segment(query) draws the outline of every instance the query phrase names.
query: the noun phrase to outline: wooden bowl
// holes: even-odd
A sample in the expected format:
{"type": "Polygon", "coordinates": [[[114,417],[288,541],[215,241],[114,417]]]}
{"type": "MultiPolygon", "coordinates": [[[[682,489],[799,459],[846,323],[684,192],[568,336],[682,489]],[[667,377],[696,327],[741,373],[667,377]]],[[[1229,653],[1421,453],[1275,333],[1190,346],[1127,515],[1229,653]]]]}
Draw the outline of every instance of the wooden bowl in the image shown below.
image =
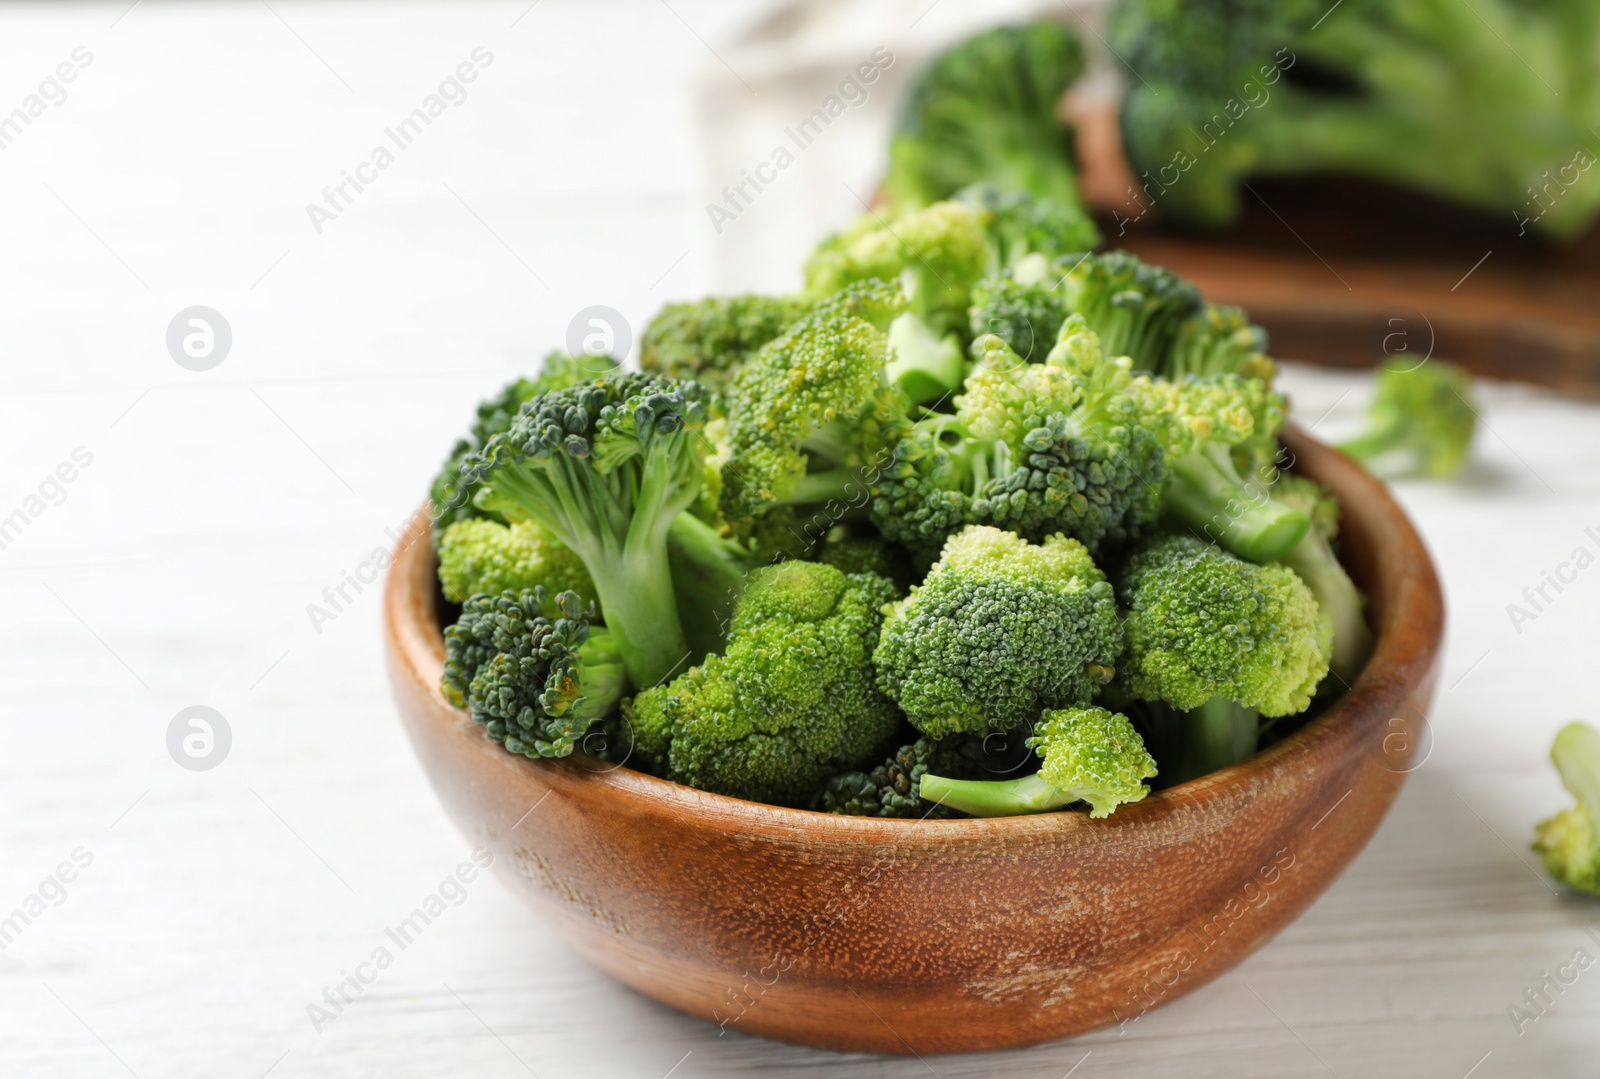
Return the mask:
{"type": "Polygon", "coordinates": [[[443,651],[426,514],[414,519],[390,569],[384,602],[391,683],[412,742],[449,813],[471,842],[488,845],[504,878],[585,958],[638,991],[723,1028],[829,1049],[929,1054],[1023,1046],[1123,1022],[1201,986],[1261,945],[1316,899],[1368,841],[1413,765],[1440,667],[1443,608],[1437,575],[1418,535],[1384,486],[1345,457],[1297,431],[1284,432],[1298,469],[1341,496],[1348,569],[1369,595],[1376,653],[1351,690],[1319,719],[1242,764],[1157,793],[1098,822],[1078,811],[999,819],[905,821],[855,818],[773,807],[699,791],[581,755],[558,761],[530,761],[495,744],[438,693],[443,651]]]}

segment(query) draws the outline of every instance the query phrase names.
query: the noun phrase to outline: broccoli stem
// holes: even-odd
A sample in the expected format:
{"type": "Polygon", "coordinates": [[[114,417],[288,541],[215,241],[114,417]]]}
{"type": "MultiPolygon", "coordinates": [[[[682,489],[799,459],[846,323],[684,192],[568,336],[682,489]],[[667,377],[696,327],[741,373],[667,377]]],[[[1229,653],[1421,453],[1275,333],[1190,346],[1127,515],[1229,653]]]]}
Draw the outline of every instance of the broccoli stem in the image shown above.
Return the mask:
{"type": "Polygon", "coordinates": [[[1221,697],[1214,697],[1184,716],[1185,740],[1179,766],[1175,771],[1181,781],[1206,774],[1245,760],[1256,751],[1260,721],[1259,712],[1221,697]]]}
{"type": "Polygon", "coordinates": [[[1371,653],[1373,637],[1364,617],[1364,598],[1337,559],[1327,539],[1313,528],[1301,540],[1281,561],[1300,577],[1315,597],[1322,612],[1330,619],[1333,629],[1333,652],[1329,662],[1330,669],[1348,686],[1359,673],[1371,653]]]}
{"type": "Polygon", "coordinates": [[[667,535],[668,558],[677,601],[679,617],[693,664],[709,653],[720,652],[734,607],[746,584],[748,575],[741,548],[723,537],[712,527],[691,513],[683,512],[674,519],[667,535]]]}
{"type": "Polygon", "coordinates": [[[1337,448],[1360,461],[1370,463],[1386,454],[1405,451],[1408,433],[1404,423],[1393,423],[1364,432],[1360,435],[1336,444],[1337,448]]]}
{"type": "Polygon", "coordinates": [[[1053,787],[1037,774],[1006,781],[958,780],[928,774],[921,777],[920,794],[923,800],[980,817],[1012,816],[1041,812],[1059,808],[1077,800],[1076,796],[1053,787]]]}
{"type": "Polygon", "coordinates": [[[1169,481],[1164,493],[1165,505],[1177,518],[1206,539],[1251,562],[1266,563],[1282,559],[1307,533],[1310,523],[1307,515],[1271,497],[1265,485],[1247,483],[1235,469],[1227,446],[1212,443],[1169,462],[1169,481]]]}
{"type": "Polygon", "coordinates": [[[884,371],[889,382],[900,387],[915,404],[924,404],[938,400],[959,388],[965,375],[965,363],[961,348],[955,338],[941,335],[917,314],[904,313],[893,320],[887,333],[890,359],[884,371]]]}
{"type": "Polygon", "coordinates": [[[591,626],[588,638],[578,651],[582,664],[579,677],[581,700],[574,710],[574,715],[579,719],[592,722],[603,718],[612,712],[631,688],[626,671],[621,663],[616,640],[613,634],[603,626],[591,626]]]}
{"type": "Polygon", "coordinates": [[[792,492],[782,501],[786,504],[800,505],[848,499],[853,496],[858,498],[865,493],[861,470],[853,467],[836,467],[825,471],[808,473],[799,480],[792,492]]]}

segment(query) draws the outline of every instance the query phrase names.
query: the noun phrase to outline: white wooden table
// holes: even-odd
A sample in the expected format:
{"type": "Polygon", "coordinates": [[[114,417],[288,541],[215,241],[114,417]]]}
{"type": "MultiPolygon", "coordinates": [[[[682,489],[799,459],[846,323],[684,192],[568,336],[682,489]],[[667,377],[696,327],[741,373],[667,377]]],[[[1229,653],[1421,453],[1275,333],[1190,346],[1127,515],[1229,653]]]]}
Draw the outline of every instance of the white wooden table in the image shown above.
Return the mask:
{"type": "MultiPolygon", "coordinates": [[[[1597,408],[1514,387],[1485,391],[1487,431],[1463,483],[1399,488],[1437,553],[1451,599],[1451,642],[1433,749],[1368,850],[1304,917],[1230,975],[1128,1027],[1018,1053],[924,1060],[837,1056],[727,1034],[628,992],[583,964],[490,877],[480,877],[370,984],[335,1009],[323,997],[469,854],[436,805],[393,714],[381,661],[376,585],[352,586],[411,509],[475,401],[564,339],[571,316],[592,303],[613,306],[639,327],[664,299],[694,296],[725,265],[700,194],[725,182],[699,172],[690,81],[751,12],[705,3],[366,5],[204,7],[150,3],[0,9],[0,117],[67,63],[73,75],[0,141],[0,305],[5,333],[0,388],[0,896],[0,939],[0,1076],[41,1076],[731,1076],[766,1072],[863,1076],[1439,1076],[1595,1075],[1600,1039],[1600,971],[1585,973],[1520,1034],[1507,1009],[1579,949],[1600,957],[1600,906],[1552,891],[1525,848],[1532,823],[1564,802],[1543,753],[1561,721],[1600,710],[1593,691],[1600,570],[1584,570],[1535,620],[1514,628],[1505,609],[1600,527],[1597,408]],[[223,314],[232,349],[206,372],[179,367],[165,343],[172,317],[195,304],[223,314]],[[167,744],[174,716],[193,705],[217,710],[232,742],[209,771],[180,767],[167,744]],[[441,106],[382,170],[361,165],[434,92],[441,106]],[[317,232],[307,208],[348,173],[369,178],[317,232]]],[[[1286,373],[1304,421],[1332,431],[1358,410],[1361,380],[1297,369],[1286,373]]],[[[906,36],[938,35],[947,0],[906,36]]]]}

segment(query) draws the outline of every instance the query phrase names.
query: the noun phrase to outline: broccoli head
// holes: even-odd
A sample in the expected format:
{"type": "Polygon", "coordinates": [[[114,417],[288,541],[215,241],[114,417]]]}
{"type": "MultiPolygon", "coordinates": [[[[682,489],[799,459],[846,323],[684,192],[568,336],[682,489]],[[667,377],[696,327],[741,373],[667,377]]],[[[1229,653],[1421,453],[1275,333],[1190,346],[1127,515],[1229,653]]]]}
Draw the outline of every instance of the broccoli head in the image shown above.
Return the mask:
{"type": "Polygon", "coordinates": [[[705,394],[696,382],[679,383],[648,374],[626,373],[537,396],[525,402],[507,430],[492,437],[482,453],[469,458],[466,466],[483,477],[477,505],[514,521],[531,520],[581,559],[596,588],[605,622],[635,685],[655,685],[690,655],[678,613],[667,543],[675,519],[695,502],[704,476],[705,394]]]}
{"type": "Polygon", "coordinates": [[[921,206],[947,197],[972,183],[987,180],[1006,188],[1052,199],[1070,208],[1080,206],[1068,130],[1057,117],[1057,106],[1066,89],[1085,71],[1082,47],[1073,33],[1057,22],[1040,21],[1031,24],[995,28],[963,41],[938,56],[919,76],[904,107],[890,149],[890,168],[884,184],[895,201],[921,206]]]}
{"type": "Polygon", "coordinates": [[[1459,472],[1466,459],[1477,423],[1470,375],[1460,367],[1433,359],[1418,365],[1408,360],[1391,360],[1380,369],[1365,432],[1338,447],[1379,472],[1390,475],[1418,475],[1444,479],[1459,472]]]}
{"type": "Polygon", "coordinates": [[[1067,314],[1064,301],[1046,282],[1022,282],[1009,275],[987,277],[974,286],[969,314],[974,347],[988,335],[998,336],[1024,361],[1042,363],[1056,339],[1067,314]]]}
{"type": "Polygon", "coordinates": [[[523,402],[536,395],[604,376],[617,370],[617,362],[609,356],[570,356],[555,351],[543,359],[540,375],[532,379],[518,379],[478,406],[476,419],[467,438],[459,441],[433,481],[431,492],[433,538],[437,547],[445,529],[457,521],[473,517],[501,520],[497,514],[480,509],[473,501],[480,479],[473,473],[463,473],[462,468],[469,456],[482,450],[492,436],[507,429],[523,402]]]}
{"type": "Polygon", "coordinates": [[[1600,731],[1582,722],[1571,722],[1558,733],[1550,753],[1564,785],[1577,801],[1575,805],[1538,824],[1533,849],[1540,855],[1552,876],[1576,890],[1600,896],[1600,731]]]}
{"type": "Polygon", "coordinates": [[[1043,761],[1038,773],[1009,780],[974,780],[953,778],[930,771],[921,778],[920,795],[926,801],[981,817],[1011,816],[1046,811],[1079,802],[1087,802],[1093,819],[1106,817],[1121,805],[1143,799],[1149,791],[1143,781],[1157,775],[1157,769],[1139,734],[1125,716],[1096,707],[1075,707],[1045,712],[1029,742],[1043,761]]]}
{"type": "Polygon", "coordinates": [[[724,653],[710,656],[668,684],[644,690],[626,707],[640,761],[672,780],[726,795],[787,805],[802,805],[829,774],[864,765],[887,750],[901,722],[898,711],[873,683],[871,657],[878,640],[883,608],[897,593],[892,582],[871,573],[848,575],[821,563],[786,562],[754,571],[736,609],[724,653]]]}
{"type": "Polygon", "coordinates": [[[1272,717],[1303,712],[1327,670],[1333,631],[1306,585],[1286,565],[1254,565],[1186,534],[1155,537],[1133,553],[1117,578],[1117,593],[1125,609],[1126,649],[1118,671],[1122,685],[1136,698],[1165,701],[1182,710],[1195,709],[1217,696],[1272,717]]]}
{"type": "Polygon", "coordinates": [[[1184,322],[1203,309],[1200,293],[1193,283],[1165,268],[1147,264],[1128,252],[1117,250],[1081,259],[1066,271],[1060,284],[1068,313],[1083,315],[1088,328],[1096,333],[1107,356],[1130,356],[1134,370],[1159,373],[1184,322]]]}
{"type": "Polygon", "coordinates": [[[666,305],[649,324],[641,339],[640,366],[645,370],[680,379],[694,379],[711,391],[724,392],[736,371],[764,345],[807,311],[807,304],[798,297],[747,294],[728,297],[714,297],[695,302],[666,305]]]}
{"type": "Polygon", "coordinates": [[[476,595],[466,601],[460,619],[445,630],[446,660],[441,690],[455,707],[469,709],[474,720],[485,726],[488,736],[513,751],[532,757],[561,757],[569,755],[591,725],[613,711],[627,690],[627,678],[614,640],[604,628],[591,625],[595,612],[571,591],[552,596],[541,588],[476,595]]]}
{"type": "Polygon", "coordinates": [[[1099,245],[1101,239],[1095,226],[1076,201],[1066,202],[1017,190],[1007,190],[986,181],[963,189],[955,198],[984,210],[983,220],[990,244],[990,274],[1009,273],[1026,282],[1045,281],[1061,259],[1075,260],[1099,245]]]}
{"type": "Polygon", "coordinates": [[[1033,721],[1043,709],[1088,703],[1096,689],[1111,679],[1123,639],[1112,589],[1081,543],[1056,535],[1035,546],[1014,533],[986,526],[972,526],[950,539],[928,577],[888,611],[874,659],[880,688],[899,704],[913,724],[929,737],[1012,729],[1033,721]]]}
{"type": "Polygon", "coordinates": [[[470,518],[453,523],[443,531],[439,545],[439,578],[447,599],[459,603],[478,593],[496,595],[506,591],[519,592],[542,585],[550,595],[573,591],[587,604],[597,599],[592,579],[579,556],[551,537],[533,520],[519,521],[509,526],[484,518],[470,518]]]}
{"type": "Polygon", "coordinates": [[[1130,80],[1122,109],[1123,139],[1131,162],[1162,213],[1191,226],[1221,227],[1239,216],[1243,184],[1252,176],[1316,173],[1363,176],[1411,188],[1518,221],[1556,239],[1582,233],[1600,210],[1600,185],[1571,181],[1594,163],[1590,130],[1599,121],[1594,42],[1600,38],[1600,10],[1590,3],[1474,0],[1469,4],[1342,0],[1337,9],[1322,0],[1119,0],[1108,19],[1109,44],[1140,78],[1130,80]]]}

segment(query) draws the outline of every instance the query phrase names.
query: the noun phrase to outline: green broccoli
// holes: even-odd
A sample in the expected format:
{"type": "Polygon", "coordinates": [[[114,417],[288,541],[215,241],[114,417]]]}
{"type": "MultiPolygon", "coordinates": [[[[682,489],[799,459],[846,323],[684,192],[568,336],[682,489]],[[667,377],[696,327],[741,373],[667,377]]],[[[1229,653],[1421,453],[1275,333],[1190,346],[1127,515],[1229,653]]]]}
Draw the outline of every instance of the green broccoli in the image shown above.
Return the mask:
{"type": "Polygon", "coordinates": [[[1128,252],[1117,250],[1083,258],[1067,269],[1057,287],[1064,297],[1066,313],[1083,315],[1089,329],[1096,333],[1107,356],[1129,356],[1136,371],[1159,373],[1184,322],[1203,309],[1199,291],[1191,282],[1167,269],[1147,264],[1128,252]]]}
{"type": "Polygon", "coordinates": [[[963,41],[941,54],[919,75],[901,115],[891,146],[886,188],[896,201],[916,206],[947,198],[976,181],[991,181],[1004,188],[1047,198],[1073,210],[1081,207],[1071,153],[1071,133],[1056,116],[1059,100],[1084,71],[1083,51],[1076,37],[1060,23],[1041,21],[1022,26],[996,28],[963,41]]]}
{"type": "Polygon", "coordinates": [[[1067,314],[1064,301],[1046,282],[1022,282],[1010,275],[986,277],[973,287],[970,313],[970,330],[974,339],[974,347],[988,335],[999,336],[1023,361],[1042,362],[1055,341],[1067,314]]]}
{"type": "Polygon", "coordinates": [[[957,193],[955,199],[983,210],[983,221],[990,247],[989,274],[1010,274],[1023,283],[1049,280],[1062,260],[1077,261],[1099,244],[1100,238],[1091,220],[1076,203],[1065,203],[1023,191],[1005,190],[988,182],[971,185],[957,193]]]}
{"type": "Polygon", "coordinates": [[[594,585],[580,557],[547,534],[542,527],[529,519],[507,526],[486,518],[470,518],[458,521],[445,528],[439,542],[439,576],[446,598],[459,603],[478,593],[494,595],[507,591],[516,592],[542,585],[552,596],[572,590],[587,604],[597,601],[594,585]]]}
{"type": "Polygon", "coordinates": [[[1444,479],[1460,471],[1467,457],[1478,421],[1469,373],[1455,365],[1432,359],[1419,365],[1407,360],[1391,360],[1380,369],[1365,432],[1357,437],[1339,444],[1339,448],[1381,473],[1392,475],[1415,474],[1444,479]]]}
{"type": "Polygon", "coordinates": [[[928,577],[888,611],[874,658],[880,688],[898,703],[914,726],[929,737],[1012,729],[1032,721],[1041,710],[1088,703],[1097,688],[1111,680],[1122,645],[1122,631],[1111,587],[1080,542],[1055,535],[1034,546],[1014,533],[986,526],[972,526],[950,539],[928,577]]]}
{"type": "Polygon", "coordinates": [[[592,723],[612,713],[627,690],[627,678],[613,637],[604,628],[591,625],[595,612],[571,591],[552,596],[543,587],[475,596],[466,601],[459,621],[445,629],[446,659],[441,690],[455,707],[469,709],[474,720],[484,725],[490,738],[529,757],[567,757],[592,723]]]}
{"type": "Polygon", "coordinates": [[[815,551],[814,560],[833,566],[846,574],[870,572],[899,583],[906,581],[911,577],[912,571],[904,552],[876,536],[830,536],[815,551]]]}
{"type": "Polygon", "coordinates": [[[1194,710],[1217,696],[1272,717],[1303,712],[1326,672],[1332,647],[1332,627],[1306,585],[1287,566],[1248,563],[1189,535],[1157,536],[1132,553],[1116,578],[1117,595],[1125,610],[1126,648],[1117,671],[1123,687],[1135,698],[1165,701],[1182,710],[1194,710]]]}
{"type": "Polygon", "coordinates": [[[948,201],[888,216],[870,212],[844,231],[827,238],[811,255],[805,267],[807,297],[819,302],[851,286],[873,281],[899,284],[905,304],[887,329],[890,348],[888,378],[917,402],[935,401],[958,387],[966,370],[960,338],[966,331],[971,289],[989,267],[991,255],[984,211],[962,202],[948,201]]]}
{"type": "MultiPolygon", "coordinates": [[[[483,477],[477,504],[515,521],[532,520],[582,560],[594,584],[606,625],[635,685],[654,686],[692,655],[681,624],[668,551],[668,536],[676,518],[695,502],[704,478],[705,393],[695,382],[678,383],[652,375],[627,373],[537,396],[526,401],[508,429],[492,437],[481,454],[470,456],[465,466],[483,477]]],[[[714,561],[725,557],[725,551],[711,550],[714,561]]]]}
{"type": "Polygon", "coordinates": [[[1037,540],[1061,532],[1095,550],[1104,542],[1120,542],[1139,534],[1158,517],[1167,470],[1160,432],[1167,417],[1149,379],[1130,375],[1128,360],[1107,357],[1080,315],[1066,319],[1045,364],[1027,364],[993,334],[973,344],[979,359],[955,403],[957,413],[889,426],[890,455],[873,486],[872,518],[884,535],[929,560],[947,536],[969,522],[989,523],[1037,540]]]}
{"type": "MultiPolygon", "coordinates": [[[[1146,743],[1160,767],[1165,786],[1176,785],[1243,761],[1256,753],[1264,728],[1259,711],[1220,697],[1214,697],[1189,710],[1178,709],[1162,701],[1128,700],[1123,709],[1145,735],[1146,743]]],[[[1108,697],[1114,699],[1119,695],[1111,692],[1108,697]]]]}
{"type": "Polygon", "coordinates": [[[1077,802],[1088,802],[1092,818],[1108,817],[1118,806],[1143,799],[1149,790],[1142,781],[1157,775],[1156,763],[1145,748],[1142,738],[1126,717],[1097,707],[1075,707],[1045,712],[1029,743],[1043,760],[1038,773],[1013,779],[992,781],[956,779],[929,772],[921,778],[920,795],[926,801],[981,817],[1011,816],[1052,810],[1077,802]]]}
{"type": "Polygon", "coordinates": [[[737,606],[723,655],[712,655],[671,682],[639,693],[626,708],[638,760],[674,781],[723,794],[786,805],[802,805],[829,774],[864,765],[887,750],[901,723],[899,713],[873,682],[871,656],[879,636],[883,607],[897,594],[893,583],[872,573],[848,575],[824,564],[791,561],[755,570],[737,606]]]}
{"type": "Polygon", "coordinates": [[[748,294],[728,297],[714,297],[691,303],[668,304],[654,317],[641,338],[640,364],[644,370],[680,379],[694,379],[711,391],[724,392],[738,369],[762,347],[805,313],[809,305],[799,297],[748,294]]]}
{"type": "Polygon", "coordinates": [[[1515,220],[1556,239],[1574,239],[1600,212],[1600,184],[1579,179],[1595,162],[1594,128],[1600,124],[1600,96],[1595,93],[1596,41],[1600,39],[1600,7],[1583,1],[1472,0],[1468,3],[1401,3],[1385,0],[1280,0],[1270,3],[1231,0],[1121,0],[1110,13],[1107,35],[1112,48],[1139,77],[1129,80],[1121,114],[1124,145],[1152,203],[1173,219],[1192,226],[1222,227],[1240,215],[1243,183],[1255,176],[1315,173],[1364,176],[1412,188],[1515,220]]]}
{"type": "Polygon", "coordinates": [[[910,819],[943,819],[954,815],[951,809],[923,801],[918,790],[922,777],[930,772],[947,777],[978,778],[985,774],[985,757],[982,737],[959,734],[939,739],[923,737],[894,751],[887,759],[869,771],[851,771],[832,777],[813,799],[812,808],[820,811],[844,815],[910,819]]]}
{"type": "Polygon", "coordinates": [[[1295,547],[1282,557],[1281,562],[1293,570],[1309,588],[1322,614],[1330,621],[1334,635],[1329,668],[1345,687],[1354,682],[1372,652],[1373,638],[1364,616],[1365,599],[1338,560],[1332,545],[1340,527],[1338,499],[1312,480],[1286,473],[1280,475],[1274,488],[1276,499],[1307,514],[1312,526],[1295,547]]]}
{"type": "Polygon", "coordinates": [[[1575,805],[1538,824],[1533,848],[1541,857],[1551,875],[1576,890],[1600,897],[1600,731],[1583,722],[1571,722],[1559,731],[1551,749],[1551,757],[1559,772],[1564,785],[1577,801],[1575,805]]]}
{"type": "Polygon", "coordinates": [[[555,351],[543,358],[540,375],[532,379],[517,379],[478,406],[476,418],[468,438],[458,441],[431,485],[433,540],[437,547],[445,530],[457,521],[479,516],[500,521],[498,515],[484,511],[473,503],[479,479],[473,474],[463,474],[462,467],[470,455],[482,450],[492,436],[508,428],[522,403],[536,395],[604,376],[617,370],[617,362],[609,356],[570,356],[555,351]]]}

